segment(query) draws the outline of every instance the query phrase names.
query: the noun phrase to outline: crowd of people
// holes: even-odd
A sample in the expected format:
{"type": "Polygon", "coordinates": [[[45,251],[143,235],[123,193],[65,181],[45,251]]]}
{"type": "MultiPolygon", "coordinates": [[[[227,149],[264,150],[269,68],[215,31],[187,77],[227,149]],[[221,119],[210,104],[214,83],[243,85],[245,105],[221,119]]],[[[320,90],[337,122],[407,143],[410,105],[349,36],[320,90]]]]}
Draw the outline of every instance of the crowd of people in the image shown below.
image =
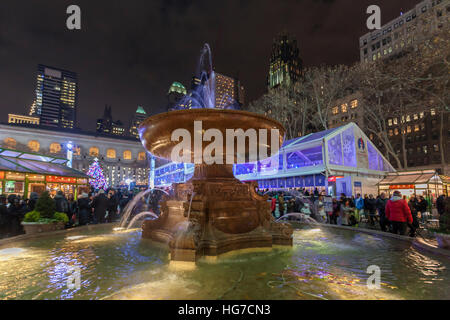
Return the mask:
{"type": "MultiPolygon", "coordinates": [[[[120,214],[128,203],[135,195],[133,191],[114,189],[101,190],[96,191],[92,190],[90,193],[80,193],[75,201],[73,194],[71,194],[66,197],[62,191],[58,191],[54,198],[56,211],[66,213],[69,221],[66,227],[72,227],[78,225],[82,225],[114,222],[120,220],[120,214]]],[[[22,222],[26,213],[34,210],[36,203],[39,198],[37,193],[31,192],[29,199],[25,199],[19,195],[0,196],[0,238],[4,238],[18,235],[23,233],[22,222]]]]}
{"type": "Polygon", "coordinates": [[[308,190],[302,189],[299,196],[293,196],[288,192],[277,192],[269,198],[272,214],[277,218],[290,213],[302,213],[307,215],[319,222],[344,226],[365,227],[382,230],[388,232],[414,237],[420,226],[420,222],[424,222],[431,218],[432,207],[434,207],[439,215],[450,209],[450,198],[440,194],[434,203],[422,196],[411,195],[408,199],[401,195],[400,191],[395,191],[389,200],[384,192],[375,197],[371,194],[362,196],[359,194],[349,197],[344,194],[340,195],[339,200],[336,196],[331,199],[331,205],[326,206],[324,193],[316,189],[310,194],[308,190]]]}

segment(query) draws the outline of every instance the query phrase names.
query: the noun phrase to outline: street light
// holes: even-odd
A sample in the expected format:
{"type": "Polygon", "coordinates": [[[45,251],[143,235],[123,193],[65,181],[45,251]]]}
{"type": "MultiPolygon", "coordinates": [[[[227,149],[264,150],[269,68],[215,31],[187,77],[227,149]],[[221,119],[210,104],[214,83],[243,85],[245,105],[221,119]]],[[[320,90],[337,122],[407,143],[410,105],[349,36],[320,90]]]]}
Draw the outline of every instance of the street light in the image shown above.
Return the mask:
{"type": "Polygon", "coordinates": [[[72,167],[73,151],[73,143],[70,141],[66,143],[67,153],[67,159],[69,160],[67,164],[71,169],[72,167]]]}

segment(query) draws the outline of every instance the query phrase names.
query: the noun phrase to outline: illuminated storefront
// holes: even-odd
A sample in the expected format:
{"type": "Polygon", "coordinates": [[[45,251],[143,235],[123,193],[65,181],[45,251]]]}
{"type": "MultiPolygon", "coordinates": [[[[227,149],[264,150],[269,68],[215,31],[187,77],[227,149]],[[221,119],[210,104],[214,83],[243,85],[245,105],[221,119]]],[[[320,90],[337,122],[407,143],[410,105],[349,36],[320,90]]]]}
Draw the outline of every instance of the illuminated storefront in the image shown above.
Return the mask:
{"type": "Polygon", "coordinates": [[[41,155],[32,153],[28,153],[15,150],[5,149],[0,148],[0,194],[10,195],[13,194],[29,198],[31,191],[40,194],[45,191],[49,191],[51,195],[55,195],[59,190],[63,191],[65,195],[73,194],[75,199],[80,192],[89,192],[88,176],[81,172],[66,166],[67,159],[41,155]]]}

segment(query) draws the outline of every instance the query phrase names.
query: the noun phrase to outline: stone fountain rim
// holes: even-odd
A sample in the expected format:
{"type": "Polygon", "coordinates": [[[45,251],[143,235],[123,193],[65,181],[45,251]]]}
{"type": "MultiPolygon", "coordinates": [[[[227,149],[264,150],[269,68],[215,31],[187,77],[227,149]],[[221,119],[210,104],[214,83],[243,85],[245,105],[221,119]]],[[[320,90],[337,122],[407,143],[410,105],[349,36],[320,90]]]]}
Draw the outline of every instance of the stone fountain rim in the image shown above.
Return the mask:
{"type": "Polygon", "coordinates": [[[255,118],[259,118],[266,121],[274,123],[277,127],[282,129],[285,133],[285,128],[280,122],[276,120],[260,114],[248,111],[228,109],[199,108],[194,108],[196,109],[191,109],[177,110],[161,113],[151,116],[144,120],[139,127],[139,129],[143,128],[149,124],[160,119],[160,118],[164,118],[168,116],[168,115],[172,116],[176,114],[195,113],[201,114],[216,113],[221,114],[226,113],[233,114],[237,114],[250,116],[255,118]]]}

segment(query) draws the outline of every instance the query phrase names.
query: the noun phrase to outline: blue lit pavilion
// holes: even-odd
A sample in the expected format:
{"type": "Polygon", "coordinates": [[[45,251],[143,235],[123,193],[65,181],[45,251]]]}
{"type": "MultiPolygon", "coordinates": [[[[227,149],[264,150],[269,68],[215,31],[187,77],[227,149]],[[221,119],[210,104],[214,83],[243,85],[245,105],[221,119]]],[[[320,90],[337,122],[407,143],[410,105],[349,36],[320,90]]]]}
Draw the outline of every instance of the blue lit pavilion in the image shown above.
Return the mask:
{"type": "MultiPolygon", "coordinates": [[[[377,183],[387,175],[385,174],[396,171],[359,127],[354,122],[340,127],[311,134],[284,142],[282,147],[277,155],[278,159],[269,158],[255,163],[238,164],[234,166],[234,176],[242,181],[258,181],[259,189],[290,189],[303,188],[311,190],[317,189],[324,190],[328,194],[334,195],[344,193],[348,195],[359,193],[363,194],[368,193],[377,194],[377,183]]],[[[155,186],[169,186],[173,183],[179,183],[187,181],[193,176],[194,164],[182,164],[170,163],[155,169],[155,186]]]]}

